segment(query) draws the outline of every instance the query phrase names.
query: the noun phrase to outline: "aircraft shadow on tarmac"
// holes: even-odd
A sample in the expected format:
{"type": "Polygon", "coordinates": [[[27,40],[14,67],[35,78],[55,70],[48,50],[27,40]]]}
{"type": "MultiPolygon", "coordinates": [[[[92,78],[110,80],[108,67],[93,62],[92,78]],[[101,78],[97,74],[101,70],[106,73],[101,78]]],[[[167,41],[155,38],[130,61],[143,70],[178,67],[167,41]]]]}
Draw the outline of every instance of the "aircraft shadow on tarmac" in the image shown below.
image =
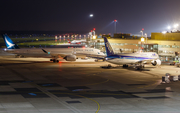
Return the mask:
{"type": "Polygon", "coordinates": [[[133,66],[130,66],[125,68],[121,66],[111,66],[113,67],[105,66],[101,66],[101,68],[106,69],[119,69],[117,68],[121,69],[125,69],[135,71],[152,71],[150,70],[155,68],[157,67],[146,67],[141,69],[137,69],[133,66]]]}
{"type": "Polygon", "coordinates": [[[15,66],[19,65],[23,64],[21,65],[28,64],[32,64],[29,62],[30,63],[25,62],[27,63],[0,63],[0,66],[6,66],[11,65],[11,66],[15,65],[15,66]]]}
{"type": "Polygon", "coordinates": [[[134,68],[136,67],[131,66],[127,68],[125,68],[125,69],[137,71],[151,71],[151,69],[157,68],[155,67],[146,67],[139,69],[134,68]]]}
{"type": "Polygon", "coordinates": [[[49,61],[30,61],[16,60],[5,60],[8,62],[4,62],[0,63],[0,66],[4,66],[7,65],[5,66],[10,65],[22,65],[26,64],[39,63],[50,63],[48,62],[53,63],[49,61]]]}

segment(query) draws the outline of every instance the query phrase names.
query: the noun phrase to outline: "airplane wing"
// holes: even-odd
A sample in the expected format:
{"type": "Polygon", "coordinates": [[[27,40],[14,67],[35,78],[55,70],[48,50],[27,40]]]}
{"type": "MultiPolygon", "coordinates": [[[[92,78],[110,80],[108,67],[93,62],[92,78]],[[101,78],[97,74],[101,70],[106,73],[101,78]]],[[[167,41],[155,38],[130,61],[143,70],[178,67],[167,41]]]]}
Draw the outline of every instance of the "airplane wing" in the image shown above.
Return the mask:
{"type": "Polygon", "coordinates": [[[141,60],[134,63],[137,64],[142,63],[145,64],[150,64],[155,61],[158,61],[159,63],[159,59],[157,58],[155,59],[149,59],[141,60]]]}
{"type": "Polygon", "coordinates": [[[138,63],[146,64],[152,62],[149,60],[140,60],[142,61],[138,61],[133,64],[140,64],[138,63]]]}
{"type": "Polygon", "coordinates": [[[106,56],[104,55],[87,55],[87,57],[93,58],[97,60],[101,60],[105,61],[106,60],[106,56]]]}
{"type": "Polygon", "coordinates": [[[45,51],[47,50],[42,49],[43,52],[47,54],[49,54],[53,56],[59,56],[64,58],[65,57],[68,55],[72,55],[73,54],[63,53],[52,53],[45,51]]]}
{"type": "Polygon", "coordinates": [[[139,61],[143,63],[144,62],[150,62],[155,60],[159,60],[159,58],[153,58],[151,59],[147,59],[139,61]]]}

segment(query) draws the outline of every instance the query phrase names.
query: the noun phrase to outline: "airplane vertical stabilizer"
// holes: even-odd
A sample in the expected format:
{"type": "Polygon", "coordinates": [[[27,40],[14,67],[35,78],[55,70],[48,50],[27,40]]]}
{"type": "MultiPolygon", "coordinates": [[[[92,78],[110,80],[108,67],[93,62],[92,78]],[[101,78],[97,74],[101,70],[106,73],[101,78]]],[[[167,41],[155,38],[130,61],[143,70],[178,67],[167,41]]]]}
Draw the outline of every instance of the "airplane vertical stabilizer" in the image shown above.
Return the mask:
{"type": "Polygon", "coordinates": [[[5,42],[7,48],[10,49],[19,49],[19,47],[14,43],[13,42],[8,36],[9,35],[4,34],[2,35],[5,42]]]}
{"type": "Polygon", "coordinates": [[[107,55],[107,56],[114,55],[113,49],[112,48],[109,42],[105,36],[104,39],[105,47],[107,55]]]}
{"type": "Polygon", "coordinates": [[[70,40],[68,38],[68,43],[71,44],[70,40]]]}

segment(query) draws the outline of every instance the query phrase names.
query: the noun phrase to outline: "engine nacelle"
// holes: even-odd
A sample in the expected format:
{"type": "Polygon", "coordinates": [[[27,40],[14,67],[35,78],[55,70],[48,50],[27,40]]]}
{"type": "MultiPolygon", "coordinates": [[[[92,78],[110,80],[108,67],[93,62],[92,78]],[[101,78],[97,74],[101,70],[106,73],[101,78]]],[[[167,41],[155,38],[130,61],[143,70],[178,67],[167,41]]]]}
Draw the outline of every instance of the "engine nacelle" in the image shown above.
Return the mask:
{"type": "Polygon", "coordinates": [[[76,61],[76,55],[68,55],[63,58],[64,59],[67,61],[76,61]]]}
{"type": "Polygon", "coordinates": [[[107,61],[109,59],[106,57],[102,59],[104,60],[102,61],[107,61]]]}
{"type": "Polygon", "coordinates": [[[153,66],[160,65],[161,65],[161,61],[158,59],[156,60],[155,60],[151,62],[153,66]]]}

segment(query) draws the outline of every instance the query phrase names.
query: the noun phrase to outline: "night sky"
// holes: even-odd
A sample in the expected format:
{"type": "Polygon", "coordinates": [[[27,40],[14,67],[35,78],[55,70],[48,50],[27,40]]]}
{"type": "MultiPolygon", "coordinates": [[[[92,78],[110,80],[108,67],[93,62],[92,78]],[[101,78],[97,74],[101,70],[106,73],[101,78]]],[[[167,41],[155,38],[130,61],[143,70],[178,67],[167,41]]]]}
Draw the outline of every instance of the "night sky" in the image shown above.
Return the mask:
{"type": "Polygon", "coordinates": [[[1,16],[0,23],[0,30],[8,30],[23,31],[27,30],[40,31],[85,31],[89,32],[91,29],[96,28],[97,33],[114,33],[114,25],[113,20],[116,19],[118,20],[117,25],[117,32],[122,33],[141,34],[140,31],[144,27],[144,32],[148,33],[149,36],[151,32],[159,32],[165,30],[167,30],[167,26],[176,23],[180,23],[180,0],[0,0],[0,12],[1,16]],[[93,17],[89,17],[90,13],[94,15],[93,17]]]}

